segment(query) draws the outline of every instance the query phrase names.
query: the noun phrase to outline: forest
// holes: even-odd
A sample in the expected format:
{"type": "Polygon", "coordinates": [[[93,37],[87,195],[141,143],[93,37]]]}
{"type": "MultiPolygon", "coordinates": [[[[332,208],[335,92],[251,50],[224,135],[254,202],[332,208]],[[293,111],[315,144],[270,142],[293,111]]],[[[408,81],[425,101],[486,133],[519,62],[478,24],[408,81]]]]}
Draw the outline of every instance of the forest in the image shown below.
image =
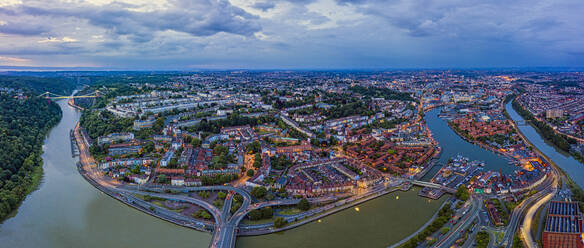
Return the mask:
{"type": "Polygon", "coordinates": [[[333,119],[346,117],[354,115],[369,116],[375,114],[374,110],[369,109],[368,104],[362,101],[353,101],[355,102],[350,102],[342,105],[338,105],[327,111],[323,114],[329,119],[333,119]]]}
{"type": "Polygon", "coordinates": [[[348,89],[361,95],[376,98],[383,98],[387,100],[415,101],[409,94],[404,92],[399,92],[386,88],[369,87],[357,86],[353,86],[348,89]]]}
{"type": "Polygon", "coordinates": [[[0,79],[0,87],[16,88],[21,89],[25,89],[28,91],[33,91],[36,95],[43,93],[47,91],[57,94],[62,95],[69,95],[73,90],[76,86],[72,78],[58,77],[36,77],[14,76],[2,76],[0,79]]]}
{"type": "Polygon", "coordinates": [[[109,111],[104,110],[102,111],[93,111],[95,112],[88,111],[84,112],[80,119],[80,123],[82,127],[86,128],[89,135],[92,139],[96,139],[100,136],[103,136],[112,133],[131,131],[132,129],[134,118],[121,118],[117,117],[109,111]]]}
{"type": "MultiPolygon", "coordinates": [[[[30,97],[26,99],[18,99],[6,94],[0,94],[0,162],[0,208],[0,220],[4,219],[17,208],[26,195],[36,188],[42,176],[42,147],[44,139],[50,128],[57,124],[62,114],[57,104],[38,97],[30,97]]],[[[15,81],[9,85],[15,86],[25,84],[30,81],[24,82],[15,81]]],[[[45,90],[53,86],[42,86],[37,90],[45,90]]],[[[68,92],[59,88],[59,92],[68,92]]],[[[4,83],[7,78],[0,78],[4,83]]],[[[5,84],[1,85],[11,87],[5,84]]]]}
{"type": "Polygon", "coordinates": [[[192,133],[202,132],[215,133],[219,133],[222,127],[227,127],[247,125],[255,125],[268,122],[274,122],[275,118],[272,116],[248,117],[242,116],[237,113],[233,113],[225,119],[218,120],[212,121],[202,121],[198,124],[194,126],[185,128],[186,130],[192,133]]]}

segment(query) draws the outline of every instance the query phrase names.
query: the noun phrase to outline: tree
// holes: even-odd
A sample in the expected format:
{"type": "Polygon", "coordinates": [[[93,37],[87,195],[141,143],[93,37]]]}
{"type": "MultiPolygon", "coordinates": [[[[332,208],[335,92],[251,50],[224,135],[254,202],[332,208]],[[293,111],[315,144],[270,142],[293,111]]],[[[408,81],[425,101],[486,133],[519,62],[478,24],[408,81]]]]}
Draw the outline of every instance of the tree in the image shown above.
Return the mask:
{"type": "Polygon", "coordinates": [[[239,194],[237,194],[234,196],[234,200],[238,202],[243,202],[244,200],[243,196],[239,194]]]}
{"type": "Polygon", "coordinates": [[[249,169],[246,173],[247,176],[249,177],[253,177],[255,172],[254,171],[253,169],[249,169]]]}
{"type": "MultiPolygon", "coordinates": [[[[27,99],[14,98],[12,94],[0,93],[0,220],[1,221],[18,206],[28,193],[32,191],[39,182],[42,174],[42,144],[51,127],[58,123],[61,113],[59,106],[55,103],[42,98],[29,95],[30,88],[22,88],[27,99]]],[[[1,77],[0,82],[0,87],[11,87],[20,88],[26,85],[36,88],[43,88],[56,86],[53,82],[49,82],[45,85],[36,85],[48,79],[39,79],[16,77],[1,77]]]]}
{"type": "Polygon", "coordinates": [[[158,182],[163,184],[166,183],[167,183],[168,179],[168,177],[164,174],[162,174],[158,176],[158,182]]]}
{"type": "Polygon", "coordinates": [[[477,246],[475,247],[485,248],[487,247],[490,241],[490,235],[485,231],[479,231],[476,236],[476,242],[477,246]]]}
{"type": "Polygon", "coordinates": [[[261,145],[259,141],[255,141],[250,143],[246,146],[246,147],[247,152],[250,154],[257,153],[261,152],[261,145]]]}
{"type": "Polygon", "coordinates": [[[255,198],[259,199],[263,198],[266,194],[267,190],[265,187],[261,186],[257,187],[254,187],[251,191],[251,195],[255,198]]]}
{"type": "Polygon", "coordinates": [[[299,202],[298,201],[297,208],[301,210],[306,211],[310,209],[310,204],[306,198],[302,198],[299,202]]]}
{"type": "Polygon", "coordinates": [[[262,217],[262,218],[267,219],[269,219],[273,217],[273,211],[271,207],[266,207],[261,209],[262,217]]]}
{"type": "Polygon", "coordinates": [[[160,133],[164,127],[164,123],[166,119],[166,117],[160,117],[156,119],[153,125],[153,129],[155,132],[160,133]]]}
{"type": "Polygon", "coordinates": [[[226,197],[226,193],[222,192],[218,192],[217,195],[218,198],[221,199],[225,199],[226,197]]]}
{"type": "Polygon", "coordinates": [[[204,211],[201,215],[203,219],[211,219],[211,217],[210,213],[209,213],[206,211],[204,211]]]}
{"type": "Polygon", "coordinates": [[[257,152],[254,156],[254,160],[253,167],[258,168],[260,168],[261,167],[262,159],[260,154],[258,153],[257,152]]]}
{"type": "Polygon", "coordinates": [[[213,149],[213,153],[216,155],[220,155],[228,153],[228,148],[226,146],[220,145],[216,145],[213,149]]]}
{"type": "Polygon", "coordinates": [[[213,205],[215,205],[217,207],[221,208],[223,205],[224,203],[225,202],[219,199],[215,199],[217,200],[213,201],[213,205]]]}
{"type": "Polygon", "coordinates": [[[143,148],[144,152],[148,154],[149,153],[151,153],[155,151],[155,145],[154,143],[149,141],[150,142],[146,142],[146,144],[144,144],[143,148]]]}
{"type": "Polygon", "coordinates": [[[469,196],[469,194],[468,190],[465,186],[464,184],[463,184],[458,187],[456,192],[455,195],[456,198],[461,200],[464,201],[468,200],[469,196]]]}
{"type": "Polygon", "coordinates": [[[286,168],[291,167],[293,164],[293,162],[285,156],[283,155],[279,155],[272,158],[271,157],[270,163],[273,169],[282,170],[286,168]]]}
{"type": "Polygon", "coordinates": [[[249,211],[248,218],[249,216],[250,220],[258,220],[262,218],[262,212],[260,210],[256,209],[249,211]]]}
{"type": "Polygon", "coordinates": [[[277,228],[280,228],[284,226],[288,223],[287,220],[286,220],[282,217],[277,217],[274,222],[274,226],[277,228]]]}
{"type": "Polygon", "coordinates": [[[196,147],[200,147],[201,145],[201,140],[197,138],[193,138],[190,143],[196,148],[196,147]]]}
{"type": "Polygon", "coordinates": [[[234,201],[231,207],[230,212],[232,214],[234,213],[241,207],[242,203],[243,202],[234,201]]]}
{"type": "Polygon", "coordinates": [[[196,194],[198,194],[198,196],[204,199],[208,198],[210,196],[210,192],[206,191],[200,191],[196,194]]]}

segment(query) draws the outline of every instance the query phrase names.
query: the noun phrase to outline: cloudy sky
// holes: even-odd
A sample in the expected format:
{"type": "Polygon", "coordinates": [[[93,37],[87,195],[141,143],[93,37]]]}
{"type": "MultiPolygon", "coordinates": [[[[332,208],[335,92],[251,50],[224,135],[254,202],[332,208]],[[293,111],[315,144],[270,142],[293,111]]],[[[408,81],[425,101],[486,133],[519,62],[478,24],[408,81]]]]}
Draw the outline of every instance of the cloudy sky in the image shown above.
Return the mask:
{"type": "Polygon", "coordinates": [[[84,0],[0,0],[0,66],[94,67],[113,69],[215,69],[238,68],[260,69],[285,68],[439,68],[451,67],[584,66],[584,0],[280,0],[84,0]]]}

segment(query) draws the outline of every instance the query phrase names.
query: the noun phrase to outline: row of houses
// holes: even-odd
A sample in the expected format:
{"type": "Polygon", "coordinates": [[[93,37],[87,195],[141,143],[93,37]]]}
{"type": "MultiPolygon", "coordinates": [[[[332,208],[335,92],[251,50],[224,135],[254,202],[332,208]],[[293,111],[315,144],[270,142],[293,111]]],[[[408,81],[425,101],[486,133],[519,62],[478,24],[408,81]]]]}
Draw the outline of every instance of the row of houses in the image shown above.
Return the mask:
{"type": "Polygon", "coordinates": [[[114,156],[130,154],[139,153],[142,148],[141,146],[136,143],[125,143],[121,144],[114,144],[110,145],[108,149],[108,153],[110,156],[114,156]]]}
{"type": "Polygon", "coordinates": [[[365,126],[371,124],[376,121],[384,118],[386,116],[381,112],[371,116],[352,116],[331,120],[324,122],[324,129],[332,129],[340,131],[346,128],[353,129],[365,126]]]}
{"type": "Polygon", "coordinates": [[[310,197],[337,192],[347,192],[352,190],[356,187],[361,187],[366,188],[382,181],[383,177],[379,171],[372,169],[368,169],[356,160],[341,158],[333,158],[301,164],[297,164],[289,169],[288,177],[290,182],[285,187],[286,191],[290,194],[310,197]],[[357,169],[361,175],[350,169],[347,166],[357,169]],[[322,177],[326,178],[326,181],[320,181],[322,177]],[[316,175],[309,171],[317,171],[316,175]]]}
{"type": "Polygon", "coordinates": [[[247,141],[251,140],[255,137],[255,133],[252,128],[248,125],[247,125],[242,126],[226,127],[221,128],[220,134],[227,135],[231,137],[235,137],[236,140],[240,140],[247,141]]]}
{"type": "Polygon", "coordinates": [[[113,144],[113,143],[122,142],[128,142],[134,139],[134,134],[129,132],[125,132],[127,133],[113,133],[109,134],[106,136],[102,136],[98,138],[98,145],[113,144]]]}
{"type": "Polygon", "coordinates": [[[137,165],[142,166],[151,166],[155,161],[154,159],[150,158],[129,158],[125,159],[117,159],[109,161],[106,161],[99,163],[99,169],[100,169],[104,170],[109,168],[118,166],[129,167],[133,167],[137,165]]]}

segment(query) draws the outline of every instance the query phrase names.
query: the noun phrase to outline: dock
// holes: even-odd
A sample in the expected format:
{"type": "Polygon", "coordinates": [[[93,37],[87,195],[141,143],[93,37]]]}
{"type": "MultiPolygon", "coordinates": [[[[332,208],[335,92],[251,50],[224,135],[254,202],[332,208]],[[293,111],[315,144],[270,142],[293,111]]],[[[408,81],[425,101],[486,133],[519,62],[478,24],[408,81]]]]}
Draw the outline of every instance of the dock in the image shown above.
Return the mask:
{"type": "Polygon", "coordinates": [[[419,196],[429,198],[434,200],[438,199],[443,195],[446,193],[446,192],[440,189],[438,189],[427,187],[425,187],[421,190],[420,190],[418,194],[419,196]]]}
{"type": "Polygon", "coordinates": [[[79,148],[74,135],[74,131],[72,128],[70,131],[71,151],[72,157],[80,156],[79,155],[79,148]]]}

